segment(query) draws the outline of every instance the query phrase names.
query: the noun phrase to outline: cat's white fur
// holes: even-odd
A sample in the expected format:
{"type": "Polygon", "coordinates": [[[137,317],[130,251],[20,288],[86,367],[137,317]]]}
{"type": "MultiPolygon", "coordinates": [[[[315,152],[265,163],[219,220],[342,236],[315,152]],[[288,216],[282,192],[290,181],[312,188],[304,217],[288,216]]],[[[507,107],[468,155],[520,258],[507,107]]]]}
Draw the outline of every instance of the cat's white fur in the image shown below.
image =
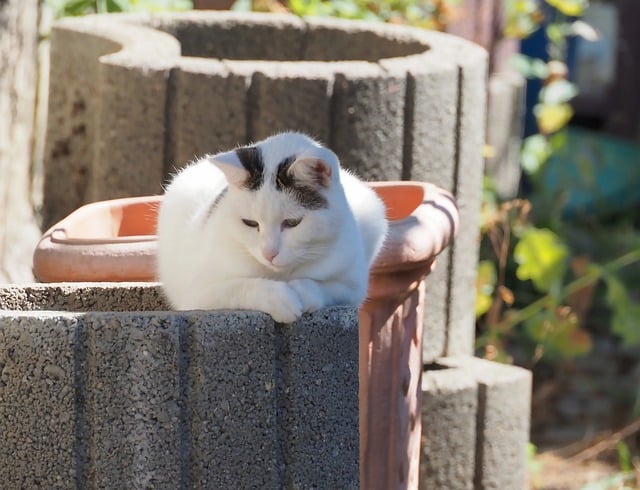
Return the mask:
{"type": "Polygon", "coordinates": [[[360,305],[366,297],[369,268],[382,246],[387,230],[384,204],[368,186],[340,167],[337,155],[301,133],[281,133],[253,145],[260,149],[264,163],[264,183],[258,190],[248,190],[241,185],[248,175],[234,151],[208,156],[189,165],[178,173],[167,188],[159,213],[158,228],[159,241],[158,274],[168,300],[175,309],[253,309],[268,313],[278,322],[292,322],[303,314],[330,305],[360,305]],[[295,155],[296,159],[290,168],[294,178],[313,186],[326,200],[328,207],[310,209],[275,187],[276,166],[285,159],[295,155]],[[286,227],[283,221],[303,218],[295,227],[286,227]],[[259,224],[259,228],[247,226],[242,220],[250,220],[259,224]],[[215,204],[216,197],[228,187],[225,195],[215,204]]]}

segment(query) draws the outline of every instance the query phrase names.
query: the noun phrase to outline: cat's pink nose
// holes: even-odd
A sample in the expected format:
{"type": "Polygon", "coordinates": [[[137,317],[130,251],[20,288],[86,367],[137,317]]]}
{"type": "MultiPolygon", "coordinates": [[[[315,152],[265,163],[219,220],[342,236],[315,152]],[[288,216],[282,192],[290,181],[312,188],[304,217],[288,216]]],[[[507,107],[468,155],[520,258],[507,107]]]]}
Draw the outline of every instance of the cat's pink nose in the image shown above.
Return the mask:
{"type": "Polygon", "coordinates": [[[268,261],[270,262],[274,262],[273,261],[278,254],[278,252],[277,251],[267,250],[262,250],[263,257],[268,261]]]}

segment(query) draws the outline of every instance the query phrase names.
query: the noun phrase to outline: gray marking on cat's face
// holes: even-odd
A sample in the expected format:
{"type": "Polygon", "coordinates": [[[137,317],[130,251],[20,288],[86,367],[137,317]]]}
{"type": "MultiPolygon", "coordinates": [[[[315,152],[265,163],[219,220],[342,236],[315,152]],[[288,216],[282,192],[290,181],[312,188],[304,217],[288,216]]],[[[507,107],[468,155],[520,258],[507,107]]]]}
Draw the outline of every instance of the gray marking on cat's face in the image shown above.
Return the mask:
{"type": "Polygon", "coordinates": [[[243,184],[244,188],[254,191],[259,189],[262,185],[264,181],[263,175],[264,173],[264,163],[260,149],[254,146],[242,147],[235,150],[239,160],[243,166],[247,171],[249,175],[243,184]]]}
{"type": "Polygon", "coordinates": [[[229,187],[225,187],[215,198],[212,202],[207,210],[206,217],[208,219],[219,205],[227,193],[229,187]]]}
{"type": "Polygon", "coordinates": [[[275,186],[277,190],[288,193],[293,199],[301,204],[306,209],[314,210],[328,207],[328,201],[317,189],[310,185],[296,180],[294,176],[288,171],[296,159],[294,155],[283,160],[278,166],[275,178],[275,186]]]}

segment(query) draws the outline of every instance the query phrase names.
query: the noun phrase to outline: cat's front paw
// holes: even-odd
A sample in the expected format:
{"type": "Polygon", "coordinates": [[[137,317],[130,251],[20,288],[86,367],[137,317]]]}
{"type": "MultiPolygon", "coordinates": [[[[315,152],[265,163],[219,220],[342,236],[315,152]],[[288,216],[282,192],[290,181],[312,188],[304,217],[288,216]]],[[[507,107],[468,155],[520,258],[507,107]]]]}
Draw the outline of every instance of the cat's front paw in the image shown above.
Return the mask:
{"type": "Polygon", "coordinates": [[[263,311],[271,315],[276,322],[283,323],[291,323],[298,319],[304,311],[302,303],[300,298],[296,291],[286,283],[275,282],[265,294],[263,311]]]}
{"type": "Polygon", "coordinates": [[[289,281],[289,284],[298,295],[302,303],[302,312],[313,312],[325,306],[324,295],[321,286],[315,281],[311,279],[297,279],[289,281]]]}

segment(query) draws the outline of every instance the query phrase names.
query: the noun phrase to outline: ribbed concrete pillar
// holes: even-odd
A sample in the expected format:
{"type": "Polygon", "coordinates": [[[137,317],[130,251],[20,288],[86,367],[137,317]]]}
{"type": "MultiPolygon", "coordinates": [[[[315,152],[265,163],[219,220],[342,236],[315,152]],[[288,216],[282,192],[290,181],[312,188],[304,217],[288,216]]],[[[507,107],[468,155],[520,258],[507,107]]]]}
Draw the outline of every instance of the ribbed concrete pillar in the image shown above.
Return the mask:
{"type": "Polygon", "coordinates": [[[53,28],[52,90],[46,165],[48,180],[44,206],[46,226],[89,199],[157,193],[168,175],[203,153],[213,153],[290,129],[308,132],[335,150],[344,165],[370,180],[414,179],[432,182],[453,193],[459,206],[462,225],[454,246],[442,255],[427,284],[428,306],[425,311],[425,361],[446,354],[472,354],[473,314],[485,117],[486,55],[481,48],[450,35],[398,26],[326,19],[302,20],[293,16],[203,12],[146,16],[129,14],[68,19],[53,28]]]}
{"type": "Polygon", "coordinates": [[[0,478],[7,488],[284,488],[359,488],[358,377],[358,343],[357,312],[351,308],[325,309],[289,325],[275,324],[267,314],[256,312],[165,312],[157,286],[125,285],[56,285],[0,288],[0,433],[4,434],[0,452],[0,478]]]}
{"type": "Polygon", "coordinates": [[[531,391],[531,373],[525,369],[467,356],[439,358],[436,363],[428,365],[423,377],[423,458],[421,462],[421,489],[437,488],[479,490],[525,488],[527,483],[526,450],[529,439],[529,430],[531,391]]]}

